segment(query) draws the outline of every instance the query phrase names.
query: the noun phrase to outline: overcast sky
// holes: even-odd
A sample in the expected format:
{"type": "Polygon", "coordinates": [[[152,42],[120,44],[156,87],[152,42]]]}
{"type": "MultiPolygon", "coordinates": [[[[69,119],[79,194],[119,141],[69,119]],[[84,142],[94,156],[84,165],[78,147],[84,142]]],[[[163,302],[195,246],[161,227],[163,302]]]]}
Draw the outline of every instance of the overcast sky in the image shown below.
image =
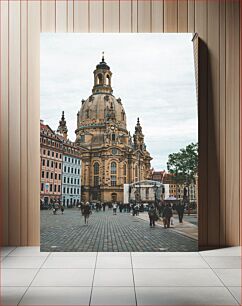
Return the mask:
{"type": "Polygon", "coordinates": [[[81,100],[89,98],[93,85],[93,72],[97,64],[101,61],[102,51],[105,51],[105,60],[110,67],[113,74],[112,79],[113,94],[116,98],[120,97],[126,112],[128,129],[133,135],[137,117],[140,117],[147,148],[153,158],[152,165],[156,170],[166,169],[168,154],[175,152],[192,142],[197,142],[198,137],[197,108],[193,51],[192,34],[90,34],[68,33],[63,34],[41,33],[41,119],[56,131],[63,109],[66,116],[69,138],[75,141],[76,115],[81,106],[81,100]]]}

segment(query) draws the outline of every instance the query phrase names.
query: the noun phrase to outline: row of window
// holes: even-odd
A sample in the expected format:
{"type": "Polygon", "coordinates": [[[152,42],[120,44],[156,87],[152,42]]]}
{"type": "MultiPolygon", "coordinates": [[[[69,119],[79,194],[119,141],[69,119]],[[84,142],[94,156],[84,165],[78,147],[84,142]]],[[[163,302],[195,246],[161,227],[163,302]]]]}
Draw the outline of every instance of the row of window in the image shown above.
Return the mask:
{"type": "Polygon", "coordinates": [[[62,144],[60,144],[57,142],[49,140],[51,139],[41,138],[40,141],[42,143],[54,146],[58,148],[62,148],[62,144]]]}
{"type": "MultiPolygon", "coordinates": [[[[112,175],[111,178],[111,186],[117,186],[117,179],[116,175],[112,175]]],[[[95,187],[99,186],[100,182],[99,176],[98,175],[94,175],[94,185],[95,187]]],[[[123,183],[126,184],[127,180],[126,181],[126,177],[123,178],[123,183]]]]}
{"type": "Polygon", "coordinates": [[[78,200],[76,199],[72,199],[71,197],[69,201],[69,199],[65,199],[63,196],[63,205],[67,204],[67,207],[70,203],[72,205],[73,204],[74,205],[78,203],[79,203],[79,198],[78,200]]]}
{"type": "MultiPolygon", "coordinates": [[[[57,152],[52,151],[43,149],[43,155],[48,156],[50,156],[55,157],[60,159],[62,158],[62,154],[57,152]]],[[[80,159],[74,158],[72,158],[65,156],[64,159],[66,163],[67,161],[70,162],[80,165],[80,159]]]]}
{"type": "Polygon", "coordinates": [[[62,158],[62,154],[57,152],[52,151],[43,149],[43,155],[50,156],[58,158],[62,159],[60,158],[62,158]]]}
{"type": "Polygon", "coordinates": [[[64,158],[65,162],[69,162],[70,164],[70,162],[80,165],[80,159],[75,158],[71,158],[66,156],[64,158]]]}
{"type": "Polygon", "coordinates": [[[69,183],[76,185],[79,185],[80,183],[80,179],[65,177],[63,179],[64,183],[70,184],[69,183]]]}
{"type": "MultiPolygon", "coordinates": [[[[111,165],[111,174],[117,174],[117,164],[116,162],[112,162],[111,165]]],[[[93,166],[94,175],[98,175],[99,173],[99,163],[97,162],[95,162],[93,166]]],[[[125,171],[126,173],[126,170],[125,171]]]]}
{"type": "Polygon", "coordinates": [[[63,194],[70,194],[70,195],[74,194],[75,196],[75,194],[79,195],[80,193],[80,189],[79,188],[75,188],[63,187],[63,194]]]}
{"type": "Polygon", "coordinates": [[[58,166],[60,170],[62,168],[61,163],[56,162],[48,160],[47,158],[47,160],[43,159],[42,162],[42,166],[46,166],[48,167],[55,168],[53,167],[58,168],[58,166]]]}
{"type": "Polygon", "coordinates": [[[71,167],[64,166],[64,171],[62,172],[67,173],[78,174],[79,176],[80,172],[80,169],[75,168],[71,167]]]}
{"type": "Polygon", "coordinates": [[[41,176],[42,178],[53,179],[53,178],[57,180],[58,177],[58,180],[61,180],[61,174],[53,173],[55,172],[42,171],[41,176]]]}
{"type": "MultiPolygon", "coordinates": [[[[112,162],[111,165],[111,174],[117,174],[117,164],[116,162],[112,162]]],[[[95,162],[93,166],[93,169],[94,175],[98,175],[99,173],[99,163],[97,162],[95,162]]],[[[125,177],[127,173],[127,168],[125,163],[123,166],[123,173],[125,177]]],[[[138,168],[136,165],[136,172],[138,172],[138,168]]]]}
{"type": "MultiPolygon", "coordinates": [[[[52,191],[57,192],[58,189],[58,192],[61,192],[61,185],[58,185],[54,184],[56,185],[50,184],[49,184],[48,188],[49,186],[49,192],[54,192],[52,191]]],[[[44,183],[41,183],[41,191],[44,191],[44,183]]]]}
{"type": "MultiPolygon", "coordinates": [[[[41,136],[40,141],[40,142],[45,144],[52,145],[54,147],[62,149],[63,147],[63,145],[58,143],[59,142],[56,142],[52,140],[52,141],[49,139],[47,139],[43,137],[43,139],[41,136]]],[[[78,151],[77,149],[74,149],[64,146],[64,151],[67,152],[74,154],[76,153],[77,155],[78,151]]],[[[46,154],[45,152],[44,154],[46,154]]]]}

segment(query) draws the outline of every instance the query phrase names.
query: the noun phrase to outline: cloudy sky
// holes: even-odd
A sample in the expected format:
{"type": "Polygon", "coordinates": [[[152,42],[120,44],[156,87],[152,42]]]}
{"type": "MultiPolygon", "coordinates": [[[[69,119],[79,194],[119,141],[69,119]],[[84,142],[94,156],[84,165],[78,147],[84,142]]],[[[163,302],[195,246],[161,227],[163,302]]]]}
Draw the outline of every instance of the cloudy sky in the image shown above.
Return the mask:
{"type": "Polygon", "coordinates": [[[197,120],[197,109],[194,66],[192,38],[192,34],[88,34],[70,33],[66,34],[43,33],[41,39],[41,119],[53,129],[57,129],[62,110],[65,111],[70,140],[75,140],[76,115],[81,106],[81,100],[89,98],[93,85],[93,72],[96,65],[101,61],[102,51],[105,51],[105,60],[110,67],[113,74],[112,81],[113,93],[116,98],[120,97],[126,112],[128,129],[133,134],[137,118],[140,117],[147,148],[153,158],[152,165],[156,170],[166,169],[168,154],[177,151],[191,142],[196,142],[198,137],[197,120]]]}

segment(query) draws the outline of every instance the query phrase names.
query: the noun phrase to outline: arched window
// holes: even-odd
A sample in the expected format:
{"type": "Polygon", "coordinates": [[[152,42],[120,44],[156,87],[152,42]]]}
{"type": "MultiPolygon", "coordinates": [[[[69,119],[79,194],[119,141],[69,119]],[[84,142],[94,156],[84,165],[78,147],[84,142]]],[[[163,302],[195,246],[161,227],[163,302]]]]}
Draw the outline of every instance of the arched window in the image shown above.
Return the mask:
{"type": "Polygon", "coordinates": [[[95,162],[93,166],[94,172],[94,186],[98,186],[99,184],[99,163],[97,162],[95,162]]]}
{"type": "Polygon", "coordinates": [[[111,165],[111,174],[116,174],[117,172],[117,167],[116,162],[112,162],[111,165]]]}
{"type": "Polygon", "coordinates": [[[106,75],[106,85],[110,85],[110,76],[108,75],[106,75]]]}
{"type": "Polygon", "coordinates": [[[102,74],[98,74],[97,77],[97,84],[99,85],[103,83],[103,78],[102,74]]]}
{"type": "Polygon", "coordinates": [[[117,184],[117,166],[116,162],[112,162],[111,165],[111,186],[116,186],[117,184]]]}
{"type": "Polygon", "coordinates": [[[99,173],[99,163],[97,162],[95,162],[93,168],[94,166],[94,175],[98,175],[99,173]]]}

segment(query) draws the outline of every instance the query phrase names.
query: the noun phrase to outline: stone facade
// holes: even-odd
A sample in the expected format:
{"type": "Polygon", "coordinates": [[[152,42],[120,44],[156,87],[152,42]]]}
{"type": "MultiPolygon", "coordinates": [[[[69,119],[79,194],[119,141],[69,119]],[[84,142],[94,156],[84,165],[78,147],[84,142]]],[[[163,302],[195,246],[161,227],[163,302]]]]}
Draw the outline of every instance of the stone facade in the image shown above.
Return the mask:
{"type": "Polygon", "coordinates": [[[116,201],[123,202],[123,184],[142,180],[150,178],[150,164],[151,158],[145,144],[141,126],[138,118],[133,138],[128,131],[126,124],[126,114],[122,102],[120,98],[116,99],[111,86],[112,73],[109,66],[105,62],[103,57],[101,62],[97,65],[94,74],[94,84],[91,95],[86,100],[82,100],[82,104],[80,110],[77,115],[76,144],[80,147],[82,163],[82,201],[92,201],[99,200],[105,202],[116,201]]]}

